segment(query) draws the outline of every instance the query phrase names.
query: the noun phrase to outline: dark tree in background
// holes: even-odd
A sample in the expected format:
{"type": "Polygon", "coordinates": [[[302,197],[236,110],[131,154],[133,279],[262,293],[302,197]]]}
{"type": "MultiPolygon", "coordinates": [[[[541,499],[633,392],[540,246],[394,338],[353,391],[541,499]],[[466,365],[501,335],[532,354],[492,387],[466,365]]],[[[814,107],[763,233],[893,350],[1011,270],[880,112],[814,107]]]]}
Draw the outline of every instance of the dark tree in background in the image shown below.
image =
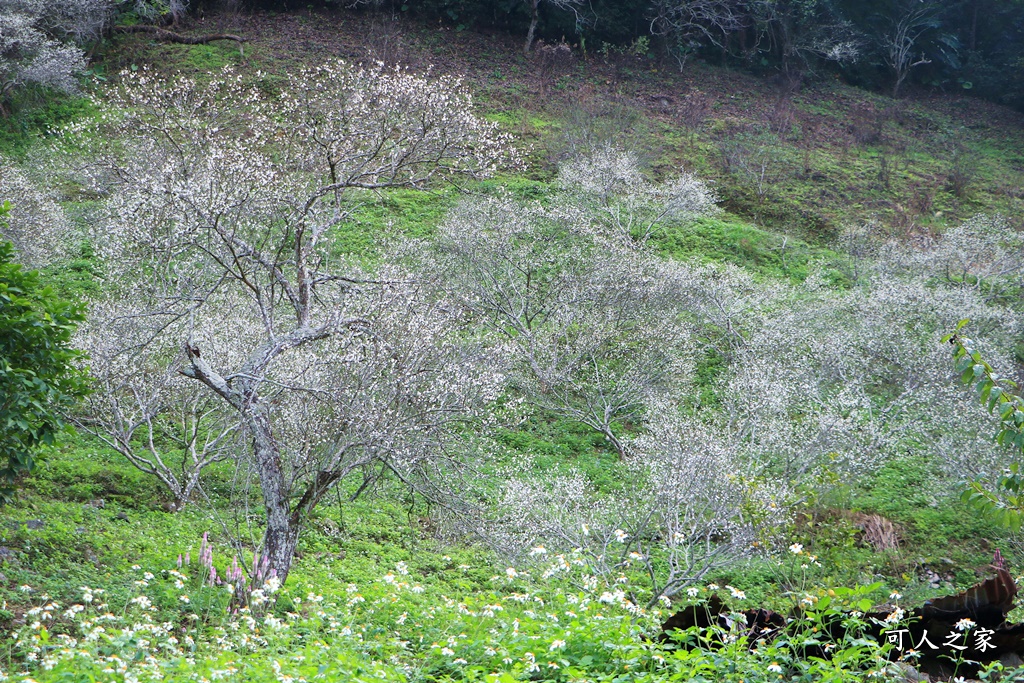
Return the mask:
{"type": "Polygon", "coordinates": [[[604,44],[625,45],[645,36],[652,37],[660,52],[683,66],[689,57],[701,57],[763,72],[774,72],[798,82],[818,72],[838,72],[853,84],[898,94],[912,83],[949,91],[966,91],[1018,108],[1024,107],[1024,0],[594,0],[573,4],[572,11],[561,11],[552,2],[522,0],[397,0],[380,5],[422,19],[446,21],[468,27],[500,29],[548,40],[566,39],[594,52],[604,44]]]}

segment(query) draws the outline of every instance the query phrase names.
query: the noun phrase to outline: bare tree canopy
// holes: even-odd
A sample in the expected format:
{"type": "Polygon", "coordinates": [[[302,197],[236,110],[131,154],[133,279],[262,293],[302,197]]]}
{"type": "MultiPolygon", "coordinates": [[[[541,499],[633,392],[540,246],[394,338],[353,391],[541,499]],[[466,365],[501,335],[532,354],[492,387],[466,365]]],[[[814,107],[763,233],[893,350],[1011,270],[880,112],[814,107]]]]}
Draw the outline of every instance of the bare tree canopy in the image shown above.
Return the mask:
{"type": "Polygon", "coordinates": [[[914,67],[931,63],[931,61],[918,46],[919,40],[927,31],[937,28],[941,23],[938,18],[938,9],[930,3],[917,2],[908,4],[898,16],[893,17],[887,31],[882,36],[880,40],[883,50],[883,56],[886,63],[892,71],[894,76],[892,95],[895,98],[899,97],[902,86],[914,67]]]}

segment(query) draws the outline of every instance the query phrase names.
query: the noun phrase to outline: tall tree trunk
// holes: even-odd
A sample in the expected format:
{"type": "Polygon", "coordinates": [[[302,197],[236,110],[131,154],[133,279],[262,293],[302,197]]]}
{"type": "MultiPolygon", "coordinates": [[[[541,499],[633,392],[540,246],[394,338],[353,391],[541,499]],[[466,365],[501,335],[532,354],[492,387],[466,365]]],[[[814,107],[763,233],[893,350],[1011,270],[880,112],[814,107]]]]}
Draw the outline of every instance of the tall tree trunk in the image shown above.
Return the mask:
{"type": "Polygon", "coordinates": [[[288,576],[299,534],[300,525],[292,520],[289,497],[281,462],[280,453],[272,432],[268,416],[258,398],[254,398],[253,402],[245,414],[246,423],[253,435],[253,447],[256,466],[266,510],[266,527],[263,543],[262,556],[268,563],[268,573],[260,578],[266,579],[272,572],[283,584],[288,576]]]}
{"type": "Polygon", "coordinates": [[[895,69],[895,78],[893,87],[892,91],[892,95],[893,99],[898,99],[899,97],[902,84],[905,78],[905,73],[898,69],[895,69]]]}
{"type": "Polygon", "coordinates": [[[531,49],[535,33],[535,31],[539,21],[539,4],[540,0],[528,0],[531,7],[531,22],[525,42],[524,47],[524,54],[528,55],[531,49]]]}

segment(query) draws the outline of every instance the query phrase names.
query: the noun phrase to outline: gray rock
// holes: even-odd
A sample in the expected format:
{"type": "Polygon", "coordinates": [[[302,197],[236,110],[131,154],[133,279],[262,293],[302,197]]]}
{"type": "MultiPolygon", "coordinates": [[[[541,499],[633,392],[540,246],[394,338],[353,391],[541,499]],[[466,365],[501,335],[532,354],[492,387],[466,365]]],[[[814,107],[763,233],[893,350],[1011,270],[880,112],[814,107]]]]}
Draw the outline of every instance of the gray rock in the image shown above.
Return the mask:
{"type": "Polygon", "coordinates": [[[1001,656],[999,660],[1005,668],[1017,668],[1024,665],[1024,660],[1018,655],[1014,653],[1008,653],[1001,656]]]}
{"type": "Polygon", "coordinates": [[[899,668],[904,683],[928,683],[930,680],[929,676],[920,672],[914,667],[908,663],[902,662],[896,664],[897,668],[899,668]]]}
{"type": "Polygon", "coordinates": [[[122,511],[121,511],[116,514],[116,519],[124,521],[129,521],[129,519],[126,513],[122,511]]]}
{"type": "Polygon", "coordinates": [[[33,530],[41,529],[45,527],[45,522],[42,520],[35,519],[37,520],[29,520],[25,523],[28,529],[33,530]]]}
{"type": "Polygon", "coordinates": [[[0,546],[0,560],[11,560],[16,558],[17,552],[5,546],[0,546]]]}

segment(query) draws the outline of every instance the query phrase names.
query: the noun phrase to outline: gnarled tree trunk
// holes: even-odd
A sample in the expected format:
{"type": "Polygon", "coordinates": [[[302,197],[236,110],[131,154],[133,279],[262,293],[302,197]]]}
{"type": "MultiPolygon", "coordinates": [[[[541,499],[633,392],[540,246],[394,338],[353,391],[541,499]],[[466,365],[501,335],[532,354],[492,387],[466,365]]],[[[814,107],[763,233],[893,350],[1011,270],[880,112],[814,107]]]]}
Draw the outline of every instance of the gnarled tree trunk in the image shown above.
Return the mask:
{"type": "Polygon", "coordinates": [[[301,526],[293,521],[288,492],[281,461],[280,453],[272,432],[270,422],[258,398],[254,394],[252,402],[245,415],[245,422],[252,433],[253,443],[253,453],[266,510],[266,528],[264,534],[262,555],[268,563],[268,576],[275,575],[283,584],[289,573],[301,526]]]}

